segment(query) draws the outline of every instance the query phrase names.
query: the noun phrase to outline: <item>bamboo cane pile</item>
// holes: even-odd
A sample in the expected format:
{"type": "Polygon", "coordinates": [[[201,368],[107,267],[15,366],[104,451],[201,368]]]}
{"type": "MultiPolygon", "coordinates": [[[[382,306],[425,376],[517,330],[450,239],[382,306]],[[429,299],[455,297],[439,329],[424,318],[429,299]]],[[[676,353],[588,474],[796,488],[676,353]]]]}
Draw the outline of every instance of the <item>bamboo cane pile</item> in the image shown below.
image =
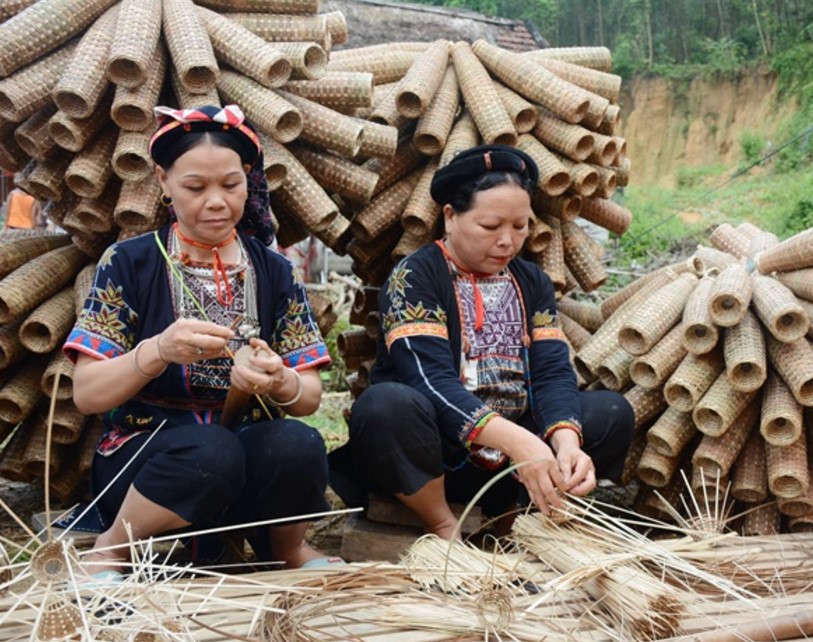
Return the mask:
{"type": "Polygon", "coordinates": [[[637,478],[642,483],[635,508],[640,512],[680,521],[702,507],[710,529],[721,528],[729,521],[744,534],[810,531],[813,526],[813,491],[811,487],[813,416],[813,229],[782,241],[747,222],[740,225],[720,224],[709,237],[713,247],[700,246],[689,259],[649,273],[603,301],[599,307],[565,297],[559,301],[563,328],[574,350],[574,362],[581,381],[586,388],[622,391],[636,413],[636,431],[621,483],[637,478]],[[688,485],[690,499],[680,498],[688,485]]]}
{"type": "MultiPolygon", "coordinates": [[[[59,350],[88,286],[94,263],[111,242],[158,228],[167,219],[147,148],[156,103],[182,107],[237,102],[260,131],[280,246],[287,247],[313,234],[338,254],[349,254],[366,293],[380,287],[394,262],[439,234],[440,211],[428,195],[432,174],[458,151],[481,142],[513,144],[533,156],[542,170],[533,201],[535,216],[526,252],[547,270],[560,292],[574,282],[587,292],[606,280],[599,249],[574,221],[578,215],[622,235],[632,215],[610,199],[616,186],[626,183],[629,169],[624,140],[616,135],[620,78],[610,73],[611,55],[605,48],[550,49],[517,55],[484,42],[402,42],[336,51],[347,38],[347,24],[341,12],[320,13],[319,0],[37,0],[9,3],[0,12],[0,167],[15,172],[18,185],[45,203],[46,215],[68,235],[7,235],[0,240],[0,440],[20,426],[0,458],[0,477],[27,481],[44,477],[47,460],[51,488],[57,499],[67,499],[81,489],[100,424],[78,413],[71,400],[72,367],[59,350]],[[48,416],[53,416],[53,433],[46,456],[48,416]]],[[[352,319],[361,325],[338,340],[356,393],[362,388],[371,365],[378,325],[373,294],[352,319]]],[[[328,302],[318,301],[322,331],[328,331],[334,318],[328,302]]]]}

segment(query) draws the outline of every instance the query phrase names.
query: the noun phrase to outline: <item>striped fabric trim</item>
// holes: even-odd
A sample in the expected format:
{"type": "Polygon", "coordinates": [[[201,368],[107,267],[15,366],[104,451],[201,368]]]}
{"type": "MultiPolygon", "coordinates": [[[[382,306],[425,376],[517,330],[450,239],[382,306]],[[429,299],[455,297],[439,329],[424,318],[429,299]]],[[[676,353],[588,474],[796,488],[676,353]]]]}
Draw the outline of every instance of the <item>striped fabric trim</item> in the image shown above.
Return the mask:
{"type": "Polygon", "coordinates": [[[448,340],[448,329],[445,324],[435,323],[407,323],[392,328],[385,334],[386,346],[388,350],[395,341],[401,338],[406,338],[416,336],[432,336],[448,340]]]}
{"type": "Polygon", "coordinates": [[[553,436],[553,434],[559,430],[564,429],[572,430],[578,434],[580,445],[583,445],[583,437],[581,429],[577,423],[568,421],[560,421],[548,427],[544,434],[543,439],[547,441],[553,436]]]}
{"type": "Polygon", "coordinates": [[[565,336],[563,332],[560,328],[553,327],[541,328],[542,327],[532,329],[532,340],[534,341],[553,340],[565,340],[565,336]]]}
{"type": "Polygon", "coordinates": [[[470,450],[474,445],[474,440],[478,437],[489,421],[498,416],[499,416],[497,412],[486,408],[480,418],[476,419],[472,427],[465,436],[464,443],[465,447],[470,450]]]}

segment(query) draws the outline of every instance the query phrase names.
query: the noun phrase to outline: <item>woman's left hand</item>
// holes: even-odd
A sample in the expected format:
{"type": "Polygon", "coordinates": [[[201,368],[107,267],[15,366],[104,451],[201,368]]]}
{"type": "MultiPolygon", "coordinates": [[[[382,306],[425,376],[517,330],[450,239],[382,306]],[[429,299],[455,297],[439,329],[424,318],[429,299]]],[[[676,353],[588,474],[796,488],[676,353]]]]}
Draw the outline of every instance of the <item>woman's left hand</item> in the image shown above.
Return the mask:
{"type": "Polygon", "coordinates": [[[268,395],[275,399],[284,399],[294,397],[298,383],[294,374],[286,372],[290,369],[285,366],[281,357],[272,350],[265,340],[253,337],[250,341],[250,346],[254,349],[254,353],[249,359],[249,365],[236,365],[232,368],[231,379],[233,385],[244,392],[251,394],[268,395]]]}
{"type": "Polygon", "coordinates": [[[570,493],[577,496],[582,496],[593,490],[596,486],[595,468],[591,459],[578,445],[566,444],[557,449],[556,456],[560,470],[570,493]]]}

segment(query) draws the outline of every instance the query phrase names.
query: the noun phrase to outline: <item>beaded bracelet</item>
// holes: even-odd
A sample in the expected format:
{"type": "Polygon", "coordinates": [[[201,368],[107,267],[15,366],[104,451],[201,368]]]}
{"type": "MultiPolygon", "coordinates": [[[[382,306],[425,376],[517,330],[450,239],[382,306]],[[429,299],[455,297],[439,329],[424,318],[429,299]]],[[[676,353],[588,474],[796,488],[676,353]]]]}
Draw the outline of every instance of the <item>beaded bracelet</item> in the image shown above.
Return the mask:
{"type": "Polygon", "coordinates": [[[292,399],[284,402],[277,401],[272,399],[273,403],[278,406],[283,407],[292,405],[298,402],[303,394],[304,388],[304,380],[296,369],[288,368],[295,376],[297,380],[297,391],[292,399]]]}
{"type": "Polygon", "coordinates": [[[582,432],[579,427],[572,423],[568,422],[560,422],[550,427],[546,432],[544,436],[544,441],[549,441],[552,435],[557,431],[561,429],[566,429],[571,430],[577,433],[579,440],[579,444],[582,445],[583,443],[583,437],[582,432]]]}
{"type": "Polygon", "coordinates": [[[138,343],[132,351],[133,355],[132,363],[135,370],[140,376],[146,379],[154,379],[160,376],[166,371],[168,364],[165,364],[163,368],[158,373],[151,375],[142,370],[138,363],[138,353],[142,346],[147,340],[146,338],[138,343]]]}

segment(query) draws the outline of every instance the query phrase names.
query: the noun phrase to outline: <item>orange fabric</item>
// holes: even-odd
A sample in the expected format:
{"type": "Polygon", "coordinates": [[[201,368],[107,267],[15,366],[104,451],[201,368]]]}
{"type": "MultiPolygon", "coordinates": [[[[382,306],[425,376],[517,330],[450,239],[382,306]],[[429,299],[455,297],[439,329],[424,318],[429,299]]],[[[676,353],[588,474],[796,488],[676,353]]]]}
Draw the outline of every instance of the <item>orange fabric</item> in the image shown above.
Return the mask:
{"type": "Polygon", "coordinates": [[[23,229],[32,229],[34,226],[34,205],[35,201],[34,197],[19,191],[13,191],[9,196],[7,205],[6,220],[6,226],[10,228],[23,229]]]}

